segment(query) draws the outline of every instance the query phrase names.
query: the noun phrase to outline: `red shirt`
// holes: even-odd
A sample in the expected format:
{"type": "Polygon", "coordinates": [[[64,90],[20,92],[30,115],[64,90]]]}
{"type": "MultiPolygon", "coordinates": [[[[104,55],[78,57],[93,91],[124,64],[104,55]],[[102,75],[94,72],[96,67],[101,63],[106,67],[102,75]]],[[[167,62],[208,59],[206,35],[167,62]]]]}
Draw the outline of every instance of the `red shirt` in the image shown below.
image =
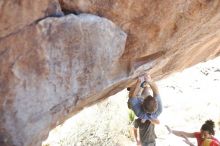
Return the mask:
{"type": "MultiPolygon", "coordinates": [[[[197,140],[198,146],[202,146],[203,139],[201,138],[202,136],[201,137],[201,132],[195,132],[194,135],[195,136],[197,140]]],[[[210,146],[220,146],[220,142],[214,137],[210,138],[213,140],[210,144],[210,146]]]]}

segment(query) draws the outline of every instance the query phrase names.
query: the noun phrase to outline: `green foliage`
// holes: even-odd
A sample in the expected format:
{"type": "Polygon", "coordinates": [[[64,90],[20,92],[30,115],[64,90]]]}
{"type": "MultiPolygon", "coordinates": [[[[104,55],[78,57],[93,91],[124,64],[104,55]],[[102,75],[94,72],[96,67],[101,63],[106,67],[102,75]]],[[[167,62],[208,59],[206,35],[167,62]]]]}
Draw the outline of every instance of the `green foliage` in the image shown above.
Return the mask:
{"type": "Polygon", "coordinates": [[[129,119],[129,123],[132,123],[135,119],[136,117],[134,112],[132,112],[134,111],[129,109],[128,113],[129,119]]]}

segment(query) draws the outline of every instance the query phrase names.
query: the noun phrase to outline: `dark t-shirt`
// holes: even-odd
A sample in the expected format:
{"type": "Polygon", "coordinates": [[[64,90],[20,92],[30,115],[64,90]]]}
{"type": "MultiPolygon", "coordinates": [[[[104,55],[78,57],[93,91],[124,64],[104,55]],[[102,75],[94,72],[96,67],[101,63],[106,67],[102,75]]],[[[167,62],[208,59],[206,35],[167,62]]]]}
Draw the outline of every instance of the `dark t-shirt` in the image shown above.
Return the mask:
{"type": "Polygon", "coordinates": [[[136,119],[134,122],[134,126],[135,128],[139,128],[140,141],[143,143],[151,143],[155,142],[156,137],[157,139],[154,129],[154,126],[155,128],[154,124],[153,124],[148,120],[147,120],[143,123],[142,124],[141,119],[136,119]]]}

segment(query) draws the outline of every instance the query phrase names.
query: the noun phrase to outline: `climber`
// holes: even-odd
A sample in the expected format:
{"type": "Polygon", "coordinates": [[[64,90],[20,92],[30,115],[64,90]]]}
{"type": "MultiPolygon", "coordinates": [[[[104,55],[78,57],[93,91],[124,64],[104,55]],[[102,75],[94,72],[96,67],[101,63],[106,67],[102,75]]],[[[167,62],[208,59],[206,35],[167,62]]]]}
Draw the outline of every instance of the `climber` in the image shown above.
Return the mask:
{"type": "Polygon", "coordinates": [[[156,135],[154,130],[155,126],[154,124],[159,124],[159,120],[156,118],[159,116],[162,111],[162,106],[161,101],[159,95],[158,89],[155,83],[151,80],[150,76],[146,74],[147,75],[138,78],[135,88],[127,88],[128,92],[129,90],[129,99],[128,103],[131,108],[139,118],[134,121],[133,125],[134,125],[133,129],[134,137],[137,143],[137,146],[141,145],[142,146],[155,146],[156,144],[156,135]],[[153,92],[153,96],[150,95],[150,88],[151,88],[153,92]],[[137,131],[139,131],[139,134],[137,134],[137,131]]]}
{"type": "Polygon", "coordinates": [[[128,104],[130,108],[134,111],[135,115],[143,121],[149,120],[154,123],[157,124],[159,124],[159,120],[156,118],[161,114],[162,110],[162,104],[159,93],[157,85],[152,81],[151,77],[147,74],[146,74],[143,76],[138,78],[135,87],[131,88],[130,88],[128,104]],[[153,94],[153,96],[149,95],[149,85],[152,90],[153,94]]]}
{"type": "Polygon", "coordinates": [[[213,137],[215,133],[214,128],[215,125],[213,121],[211,120],[207,120],[202,126],[200,130],[200,132],[196,132],[192,133],[181,131],[172,130],[169,126],[166,125],[167,130],[171,133],[177,136],[185,138],[185,142],[191,146],[195,146],[190,142],[189,142],[187,138],[196,138],[197,140],[198,146],[220,146],[220,142],[214,137],[213,137]],[[210,145],[207,145],[208,144],[210,145]]]}

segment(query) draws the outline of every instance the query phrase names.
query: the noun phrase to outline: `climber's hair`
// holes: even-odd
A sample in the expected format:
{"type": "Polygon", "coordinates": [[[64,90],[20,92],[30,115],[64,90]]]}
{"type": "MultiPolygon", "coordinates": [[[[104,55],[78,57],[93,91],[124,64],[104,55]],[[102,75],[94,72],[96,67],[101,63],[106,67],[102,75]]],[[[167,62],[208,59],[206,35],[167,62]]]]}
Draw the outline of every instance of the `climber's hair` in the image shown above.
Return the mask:
{"type": "Polygon", "coordinates": [[[202,125],[201,130],[206,131],[210,132],[209,133],[209,134],[214,135],[215,135],[215,130],[214,132],[215,124],[212,120],[208,120],[202,125]]]}
{"type": "Polygon", "coordinates": [[[142,104],[143,108],[146,113],[152,113],[156,111],[157,109],[157,103],[155,102],[157,102],[155,98],[150,95],[148,95],[144,100],[142,104]]]}

